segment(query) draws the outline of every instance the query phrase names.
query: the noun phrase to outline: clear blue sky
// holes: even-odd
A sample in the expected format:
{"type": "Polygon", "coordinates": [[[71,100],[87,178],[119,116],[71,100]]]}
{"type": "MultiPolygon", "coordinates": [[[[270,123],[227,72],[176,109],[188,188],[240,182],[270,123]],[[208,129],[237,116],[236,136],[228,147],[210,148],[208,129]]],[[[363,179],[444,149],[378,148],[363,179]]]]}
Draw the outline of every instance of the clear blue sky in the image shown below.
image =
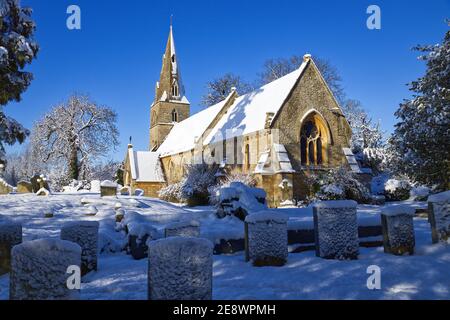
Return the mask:
{"type": "Polygon", "coordinates": [[[148,147],[149,107],[153,99],[155,83],[158,79],[161,66],[161,59],[168,35],[170,14],[174,14],[174,35],[187,97],[191,102],[191,113],[197,113],[206,82],[227,72],[239,74],[248,81],[253,81],[266,59],[307,53],[329,59],[341,73],[346,93],[349,97],[361,100],[374,119],[380,119],[385,130],[391,132],[395,121],[393,114],[399,103],[411,95],[405,84],[422,75],[424,70],[423,62],[417,61],[417,53],[409,50],[417,44],[432,44],[440,42],[448,28],[444,21],[450,14],[450,0],[416,1],[399,0],[391,1],[369,1],[359,0],[337,1],[315,1],[287,0],[265,1],[221,0],[161,1],[131,0],[124,1],[104,0],[22,0],[22,4],[33,7],[37,29],[36,38],[41,46],[39,56],[28,69],[34,73],[35,79],[19,103],[10,103],[5,111],[29,128],[55,104],[64,100],[73,92],[88,93],[97,103],[107,105],[117,110],[122,144],[113,157],[122,160],[129,136],[133,136],[134,146],[140,150],[148,147]],[[66,8],[72,4],[79,5],[82,12],[82,31],[69,31],[66,27],[66,8]],[[381,6],[382,30],[367,30],[366,25],[366,9],[371,3],[381,6]]]}

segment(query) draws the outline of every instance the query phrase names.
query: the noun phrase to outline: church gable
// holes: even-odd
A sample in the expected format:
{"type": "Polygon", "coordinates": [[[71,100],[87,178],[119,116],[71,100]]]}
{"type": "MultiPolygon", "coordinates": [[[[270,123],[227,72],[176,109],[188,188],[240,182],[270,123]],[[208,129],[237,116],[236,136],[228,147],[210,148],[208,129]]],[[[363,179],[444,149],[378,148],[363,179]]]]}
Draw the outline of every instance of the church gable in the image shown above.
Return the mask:
{"type": "Polygon", "coordinates": [[[351,133],[350,128],[337,102],[314,63],[312,58],[301,77],[289,95],[279,112],[275,117],[271,127],[279,130],[279,140],[287,149],[292,159],[295,170],[300,170],[306,166],[315,166],[334,167],[345,163],[342,148],[348,147],[351,133]]]}

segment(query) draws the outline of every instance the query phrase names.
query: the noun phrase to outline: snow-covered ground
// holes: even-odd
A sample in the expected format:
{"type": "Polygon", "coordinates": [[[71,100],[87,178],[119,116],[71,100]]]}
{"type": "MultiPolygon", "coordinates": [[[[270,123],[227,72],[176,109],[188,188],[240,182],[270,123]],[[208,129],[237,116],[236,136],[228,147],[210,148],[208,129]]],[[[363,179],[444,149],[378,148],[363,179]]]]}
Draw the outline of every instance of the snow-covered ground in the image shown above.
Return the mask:
{"type": "MultiPolygon", "coordinates": [[[[415,217],[416,252],[414,256],[394,256],[383,253],[383,248],[361,248],[359,259],[354,261],[336,261],[317,258],[313,251],[289,254],[288,263],[283,267],[269,267],[257,268],[245,262],[243,253],[214,256],[213,299],[450,299],[450,245],[431,245],[430,227],[426,219],[415,217]],[[369,275],[366,271],[371,264],[381,267],[381,290],[368,290],[365,284],[369,275]]],[[[124,244],[124,234],[114,231],[115,208],[120,207],[127,212],[133,211],[142,214],[146,222],[158,229],[158,235],[162,238],[164,226],[171,222],[195,219],[201,223],[201,235],[217,243],[219,239],[239,239],[243,237],[243,224],[235,218],[216,219],[211,207],[186,208],[155,199],[140,197],[125,197],[101,199],[98,194],[58,194],[48,197],[39,197],[32,195],[16,195],[0,196],[0,219],[8,219],[23,223],[24,241],[47,237],[58,237],[63,223],[76,220],[100,220],[100,246],[104,252],[99,257],[98,271],[88,274],[83,280],[81,295],[82,299],[147,299],[147,259],[136,260],[122,252],[115,252],[124,244]],[[46,213],[53,213],[53,218],[44,218],[46,213]],[[88,215],[97,211],[95,216],[88,215]]],[[[312,227],[312,209],[282,209],[290,217],[289,228],[312,227]]],[[[379,225],[381,207],[364,205],[358,207],[358,225],[379,225]]],[[[9,275],[0,276],[0,299],[8,299],[9,275]]],[[[427,207],[423,202],[403,202],[414,207],[427,207]]]]}

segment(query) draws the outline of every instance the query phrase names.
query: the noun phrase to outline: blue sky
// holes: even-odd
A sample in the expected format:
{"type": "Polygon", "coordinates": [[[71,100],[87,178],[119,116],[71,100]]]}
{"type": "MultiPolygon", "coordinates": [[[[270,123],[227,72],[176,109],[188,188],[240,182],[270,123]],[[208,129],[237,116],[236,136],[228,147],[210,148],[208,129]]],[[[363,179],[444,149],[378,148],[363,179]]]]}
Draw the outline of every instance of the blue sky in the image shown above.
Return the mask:
{"type": "MultiPolygon", "coordinates": [[[[5,109],[8,115],[12,116],[29,128],[54,105],[65,100],[73,92],[88,93],[97,103],[111,106],[119,115],[118,125],[121,133],[121,145],[114,155],[114,159],[122,159],[130,135],[136,148],[147,149],[149,138],[149,108],[154,96],[154,86],[159,76],[162,56],[168,35],[170,14],[174,14],[174,35],[187,97],[191,102],[191,114],[198,111],[201,97],[205,92],[206,82],[227,72],[239,73],[245,80],[253,81],[266,59],[309,53],[330,60],[341,73],[345,90],[349,97],[360,100],[374,119],[380,119],[384,130],[391,132],[396,121],[393,115],[399,103],[411,95],[405,84],[423,75],[425,65],[417,59],[417,53],[409,50],[417,44],[432,44],[440,42],[448,28],[444,21],[450,14],[450,0],[416,1],[397,0],[393,1],[369,1],[359,0],[337,1],[303,1],[299,0],[255,1],[229,0],[199,1],[163,0],[157,1],[135,0],[122,1],[104,0],[22,0],[22,5],[32,6],[37,27],[36,38],[41,48],[38,57],[28,69],[34,73],[35,79],[19,103],[10,103],[5,109]],[[366,8],[373,3],[381,7],[382,30],[367,30],[366,25],[366,8]],[[82,29],[70,31],[66,27],[66,9],[72,3],[81,7],[82,29]]],[[[16,146],[9,151],[19,150],[16,146]]]]}

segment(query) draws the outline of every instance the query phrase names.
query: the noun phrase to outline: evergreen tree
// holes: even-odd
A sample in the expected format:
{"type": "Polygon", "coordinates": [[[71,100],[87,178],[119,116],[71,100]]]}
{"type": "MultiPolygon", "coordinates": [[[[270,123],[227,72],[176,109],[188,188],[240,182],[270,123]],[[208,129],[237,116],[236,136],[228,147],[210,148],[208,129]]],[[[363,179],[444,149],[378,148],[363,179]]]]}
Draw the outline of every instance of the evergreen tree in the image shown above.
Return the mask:
{"type": "Polygon", "coordinates": [[[29,86],[33,77],[32,73],[23,71],[26,65],[30,63],[35,58],[38,51],[38,44],[33,40],[33,36],[35,29],[35,24],[31,18],[32,10],[29,8],[21,8],[19,0],[0,0],[0,157],[3,161],[5,149],[4,148],[4,143],[11,145],[17,142],[22,143],[29,134],[28,130],[15,120],[5,115],[1,107],[13,100],[20,101],[21,95],[29,86]]]}
{"type": "Polygon", "coordinates": [[[414,92],[413,98],[402,102],[395,114],[399,121],[396,125],[394,133],[390,140],[395,157],[396,168],[414,181],[442,189],[449,189],[450,159],[450,31],[447,31],[443,43],[431,46],[418,46],[414,49],[425,54],[418,58],[426,62],[427,67],[425,75],[410,84],[410,90],[414,92]]]}

